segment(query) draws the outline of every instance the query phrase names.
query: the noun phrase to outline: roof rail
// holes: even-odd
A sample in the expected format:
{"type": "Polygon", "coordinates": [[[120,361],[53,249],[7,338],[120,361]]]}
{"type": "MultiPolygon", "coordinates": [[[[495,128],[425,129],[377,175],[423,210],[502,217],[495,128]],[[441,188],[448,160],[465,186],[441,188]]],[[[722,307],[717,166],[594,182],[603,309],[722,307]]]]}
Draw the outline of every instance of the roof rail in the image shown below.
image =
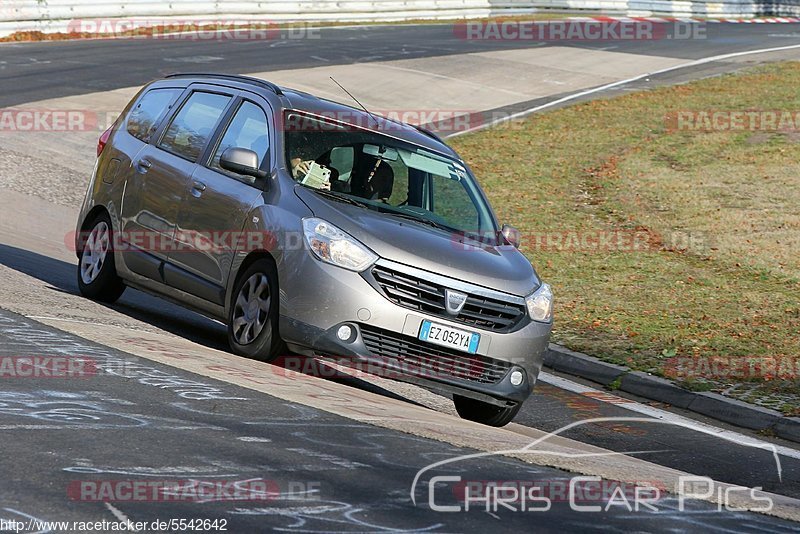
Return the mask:
{"type": "Polygon", "coordinates": [[[431,130],[419,125],[411,125],[417,130],[422,133],[435,140],[443,144],[445,144],[442,138],[431,130]]]}
{"type": "Polygon", "coordinates": [[[260,87],[269,89],[277,95],[283,95],[281,88],[272,82],[252,77],[240,75],[220,73],[172,73],[164,77],[167,78],[192,77],[206,77],[233,80],[260,86],[260,87]]]}

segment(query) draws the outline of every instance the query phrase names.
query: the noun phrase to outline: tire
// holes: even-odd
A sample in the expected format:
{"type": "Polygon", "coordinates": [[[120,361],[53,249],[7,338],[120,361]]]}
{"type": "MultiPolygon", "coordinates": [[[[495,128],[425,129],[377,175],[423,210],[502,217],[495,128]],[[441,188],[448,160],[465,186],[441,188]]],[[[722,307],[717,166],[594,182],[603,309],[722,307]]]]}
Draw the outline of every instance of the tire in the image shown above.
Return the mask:
{"type": "Polygon", "coordinates": [[[502,407],[455,394],[453,398],[456,410],[461,418],[472,421],[495,427],[501,427],[511,422],[520,410],[522,403],[518,403],[512,406],[506,407],[502,407]]]}
{"type": "Polygon", "coordinates": [[[88,227],[89,231],[82,235],[80,243],[81,247],[77,272],[78,286],[81,294],[90,299],[106,303],[112,303],[118,300],[125,290],[125,285],[117,273],[115,263],[113,244],[113,228],[109,215],[105,211],[96,217],[88,227]]]}
{"type": "Polygon", "coordinates": [[[228,338],[230,346],[234,353],[251,358],[267,362],[271,361],[279,356],[283,345],[278,333],[278,292],[277,273],[273,263],[265,258],[254,262],[237,279],[228,313],[228,338]]]}

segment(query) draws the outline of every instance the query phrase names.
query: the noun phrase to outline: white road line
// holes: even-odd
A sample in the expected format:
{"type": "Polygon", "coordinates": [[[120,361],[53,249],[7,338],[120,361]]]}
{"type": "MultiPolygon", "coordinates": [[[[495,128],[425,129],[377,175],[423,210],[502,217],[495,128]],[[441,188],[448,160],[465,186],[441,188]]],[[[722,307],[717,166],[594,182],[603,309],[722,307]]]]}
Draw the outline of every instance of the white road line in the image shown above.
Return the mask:
{"type": "MultiPolygon", "coordinates": [[[[123,523],[130,525],[131,521],[123,512],[112,505],[108,502],[104,502],[106,507],[114,516],[118,520],[123,523]]],[[[135,532],[139,532],[140,530],[131,527],[130,531],[135,532]]]]}
{"type": "Polygon", "coordinates": [[[605,391],[600,390],[542,371],[539,376],[539,381],[549,384],[555,387],[615,405],[630,411],[668,422],[673,422],[706,434],[712,434],[728,441],[740,443],[744,445],[762,448],[773,448],[780,455],[800,460],[800,451],[761,440],[747,435],[713,426],[678,414],[617,396],[605,391]]]}
{"type": "Polygon", "coordinates": [[[589,95],[605,91],[615,87],[628,84],[649,77],[677,70],[696,66],[712,62],[750,55],[796,49],[800,49],[800,44],[723,54],[700,59],[650,72],[569,95],[547,103],[488,122],[484,124],[450,134],[445,138],[453,138],[468,133],[477,131],[512,120],[523,117],[542,110],[589,95]]]}

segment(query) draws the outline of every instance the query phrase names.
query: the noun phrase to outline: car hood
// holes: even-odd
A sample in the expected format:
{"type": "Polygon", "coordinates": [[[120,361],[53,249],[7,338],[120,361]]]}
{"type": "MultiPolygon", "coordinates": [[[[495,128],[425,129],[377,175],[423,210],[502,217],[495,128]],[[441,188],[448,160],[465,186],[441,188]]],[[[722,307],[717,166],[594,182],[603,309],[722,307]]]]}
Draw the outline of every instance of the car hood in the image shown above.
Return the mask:
{"type": "Polygon", "coordinates": [[[494,246],[467,239],[449,232],[364,208],[326,199],[299,184],[295,189],[297,195],[317,217],[324,219],[350,234],[383,258],[445,276],[522,297],[526,296],[540,285],[540,281],[532,266],[525,256],[511,245],[494,246]]]}

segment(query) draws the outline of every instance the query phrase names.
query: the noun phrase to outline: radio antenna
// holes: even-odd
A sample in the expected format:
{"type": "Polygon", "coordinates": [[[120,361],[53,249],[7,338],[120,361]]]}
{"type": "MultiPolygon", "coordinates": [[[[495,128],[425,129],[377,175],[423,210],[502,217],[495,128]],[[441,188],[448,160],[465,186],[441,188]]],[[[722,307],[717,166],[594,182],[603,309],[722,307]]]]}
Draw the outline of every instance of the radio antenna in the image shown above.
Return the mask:
{"type": "Polygon", "coordinates": [[[377,119],[364,105],[343,86],[331,76],[329,78],[338,86],[364,110],[375,123],[376,127],[381,126],[377,119]]]}

